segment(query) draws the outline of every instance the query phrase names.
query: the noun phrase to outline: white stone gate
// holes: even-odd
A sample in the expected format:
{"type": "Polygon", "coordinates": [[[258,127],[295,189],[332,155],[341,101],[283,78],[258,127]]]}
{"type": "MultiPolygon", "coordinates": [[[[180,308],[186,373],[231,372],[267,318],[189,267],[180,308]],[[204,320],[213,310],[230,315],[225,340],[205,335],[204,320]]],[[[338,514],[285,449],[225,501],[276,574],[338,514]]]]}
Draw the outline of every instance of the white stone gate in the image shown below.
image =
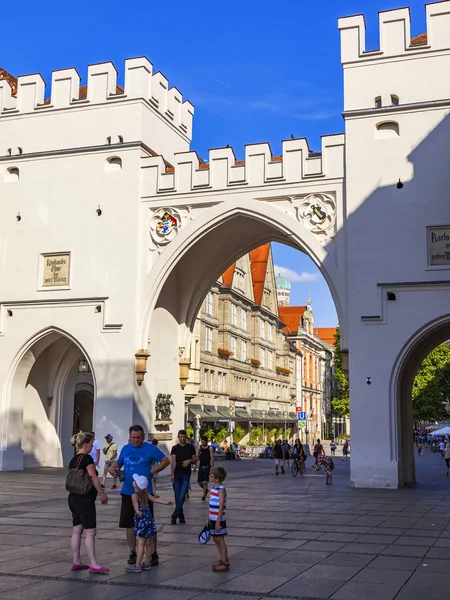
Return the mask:
{"type": "Polygon", "coordinates": [[[119,444],[126,442],[130,423],[141,422],[152,433],[156,429],[154,405],[157,394],[171,394],[175,405],[168,423],[160,428],[166,444],[184,421],[183,376],[189,362],[190,334],[201,302],[213,282],[237,258],[258,245],[272,240],[287,243],[307,253],[319,267],[329,286],[337,308],[343,349],[348,350],[351,382],[352,444],[351,480],[355,486],[394,487],[415,481],[411,431],[411,386],[415,367],[432,347],[450,336],[450,215],[449,208],[450,6],[449,1],[427,5],[427,39],[421,46],[410,41],[408,9],[380,13],[380,50],[365,53],[363,16],[341,18],[345,134],[323,137],[321,154],[311,154],[305,139],[283,141],[281,157],[273,157],[268,144],[247,145],[244,161],[237,161],[231,148],[211,150],[206,163],[190,150],[193,108],[145,58],[126,60],[124,90],[118,86],[115,68],[111,63],[88,66],[88,87],[80,87],[80,77],[74,69],[53,72],[50,99],[40,74],[0,81],[0,219],[1,295],[0,300],[1,468],[22,468],[23,464],[64,462],[68,420],[60,417],[76,384],[76,361],[86,359],[90,366],[94,403],[94,425],[98,438],[112,432],[119,444]],[[70,350],[55,379],[55,349],[33,369],[31,353],[39,339],[70,340],[70,350]],[[31,396],[39,428],[47,433],[35,447],[23,439],[26,398],[31,396]]]}

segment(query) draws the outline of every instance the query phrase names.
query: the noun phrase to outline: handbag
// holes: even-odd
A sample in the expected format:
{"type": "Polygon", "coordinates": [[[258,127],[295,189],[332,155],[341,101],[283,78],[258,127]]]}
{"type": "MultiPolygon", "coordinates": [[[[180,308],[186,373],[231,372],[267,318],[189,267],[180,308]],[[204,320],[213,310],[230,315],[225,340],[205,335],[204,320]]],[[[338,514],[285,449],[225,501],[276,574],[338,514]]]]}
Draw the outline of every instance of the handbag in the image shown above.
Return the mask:
{"type": "Polygon", "coordinates": [[[83,458],[83,453],[79,458],[77,462],[76,468],[70,469],[66,477],[65,487],[67,491],[74,494],[83,496],[88,494],[91,490],[93,486],[92,481],[90,477],[86,471],[79,468],[79,466],[83,458]]]}

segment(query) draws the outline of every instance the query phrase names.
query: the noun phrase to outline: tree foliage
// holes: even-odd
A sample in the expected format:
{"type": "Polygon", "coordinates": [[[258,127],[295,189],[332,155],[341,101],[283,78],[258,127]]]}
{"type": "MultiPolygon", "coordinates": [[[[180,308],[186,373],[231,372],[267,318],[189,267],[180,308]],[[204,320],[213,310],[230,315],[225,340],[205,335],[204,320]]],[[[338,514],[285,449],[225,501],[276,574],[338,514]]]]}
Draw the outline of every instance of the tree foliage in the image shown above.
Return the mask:
{"type": "Polygon", "coordinates": [[[340,330],[338,327],[335,334],[334,365],[334,378],[337,385],[332,403],[333,408],[339,416],[344,417],[350,415],[349,384],[342,368],[342,357],[340,351],[341,347],[340,342],[340,330]]]}
{"type": "Polygon", "coordinates": [[[432,421],[445,419],[448,415],[444,404],[450,400],[450,347],[445,343],[438,346],[424,359],[415,376],[412,389],[413,417],[415,421],[432,421]]]}

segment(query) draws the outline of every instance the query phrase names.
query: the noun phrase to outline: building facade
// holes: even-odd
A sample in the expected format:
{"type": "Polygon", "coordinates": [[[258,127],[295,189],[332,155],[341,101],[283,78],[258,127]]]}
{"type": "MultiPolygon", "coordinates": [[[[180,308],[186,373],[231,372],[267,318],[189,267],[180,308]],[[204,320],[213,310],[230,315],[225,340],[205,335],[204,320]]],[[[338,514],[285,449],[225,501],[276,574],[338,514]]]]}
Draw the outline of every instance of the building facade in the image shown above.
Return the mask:
{"type": "Polygon", "coordinates": [[[344,85],[344,134],[322,136],[321,153],[311,153],[306,139],[283,140],[281,156],[274,156],[268,143],[246,145],[243,160],[237,160],[232,147],[213,149],[205,160],[190,150],[193,107],[145,57],[125,61],[124,87],[118,86],[116,67],[110,62],[88,66],[86,87],[75,69],[55,70],[49,90],[40,74],[0,78],[0,239],[1,243],[0,354],[0,469],[16,469],[39,464],[56,467],[69,461],[75,412],[101,436],[111,432],[119,444],[127,442],[129,424],[139,422],[167,448],[185,421],[185,389],[192,361],[191,342],[197,316],[206,295],[230,264],[268,241],[286,242],[309,254],[327,281],[338,313],[344,369],[350,370],[352,438],[351,484],[358,487],[393,488],[415,482],[411,394],[414,375],[423,358],[438,344],[450,338],[449,298],[450,223],[446,190],[450,187],[450,171],[447,167],[450,123],[450,1],[426,4],[427,34],[411,41],[410,14],[407,7],[379,13],[380,48],[366,51],[364,16],[339,18],[344,85]],[[86,397],[75,405],[76,394],[86,397]]]}
{"type": "Polygon", "coordinates": [[[279,316],[271,246],[267,243],[244,255],[227,269],[206,296],[195,323],[190,356],[194,357],[185,390],[187,421],[193,425],[196,437],[201,426],[212,428],[228,424],[231,433],[236,424],[248,433],[253,426],[264,428],[266,435],[271,429],[283,430],[290,439],[297,433],[296,406],[297,399],[296,380],[297,349],[286,338],[282,330],[283,325],[279,316]]]}

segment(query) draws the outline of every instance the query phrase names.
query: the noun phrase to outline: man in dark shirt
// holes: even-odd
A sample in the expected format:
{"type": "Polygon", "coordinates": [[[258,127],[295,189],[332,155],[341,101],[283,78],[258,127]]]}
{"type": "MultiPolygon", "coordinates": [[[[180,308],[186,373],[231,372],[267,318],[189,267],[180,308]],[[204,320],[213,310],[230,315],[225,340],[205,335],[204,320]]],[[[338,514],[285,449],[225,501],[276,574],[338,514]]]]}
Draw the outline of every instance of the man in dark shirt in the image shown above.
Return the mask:
{"type": "Polygon", "coordinates": [[[175,498],[175,508],[170,521],[173,525],[177,523],[177,517],[181,524],[185,524],[185,517],[183,511],[183,506],[186,494],[189,488],[191,472],[191,465],[196,463],[197,458],[195,449],[193,445],[187,442],[187,434],[185,430],[179,430],[178,435],[179,443],[172,447],[171,454],[171,477],[175,498]]]}

